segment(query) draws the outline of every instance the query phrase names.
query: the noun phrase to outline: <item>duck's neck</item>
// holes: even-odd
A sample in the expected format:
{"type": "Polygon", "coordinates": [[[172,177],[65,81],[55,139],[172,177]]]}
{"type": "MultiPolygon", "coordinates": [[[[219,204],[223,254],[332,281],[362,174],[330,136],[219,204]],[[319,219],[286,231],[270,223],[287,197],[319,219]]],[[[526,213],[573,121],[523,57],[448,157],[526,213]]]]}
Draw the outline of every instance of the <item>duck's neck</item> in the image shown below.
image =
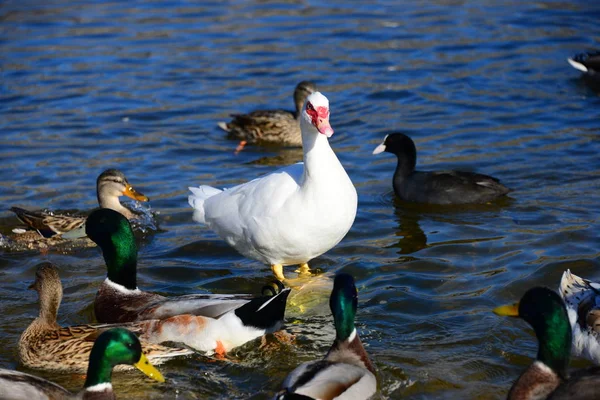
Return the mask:
{"type": "Polygon", "coordinates": [[[352,332],[347,338],[343,340],[336,338],[326,357],[328,360],[335,361],[344,362],[360,366],[367,369],[375,375],[375,369],[367,354],[355,328],[352,332]]]}
{"type": "Polygon", "coordinates": [[[303,147],[304,175],[303,184],[313,180],[318,176],[323,176],[332,170],[332,168],[336,169],[341,166],[335,154],[329,145],[328,138],[324,135],[320,133],[311,125],[302,118],[301,125],[303,147]]]}
{"type": "Polygon", "coordinates": [[[137,289],[137,251],[134,240],[113,240],[113,246],[102,249],[104,258],[107,268],[107,277],[113,282],[123,286],[128,289],[133,290],[137,289]]]}
{"type": "Polygon", "coordinates": [[[101,208],[108,208],[118,212],[125,216],[126,218],[130,219],[133,215],[131,211],[123,206],[120,202],[118,197],[107,195],[99,192],[98,197],[98,201],[101,208]]]}
{"type": "Polygon", "coordinates": [[[96,349],[95,346],[90,354],[86,380],[84,387],[87,390],[96,391],[100,391],[108,385],[110,385],[112,372],[112,365],[104,354],[99,351],[105,349],[96,349]]]}
{"type": "Polygon", "coordinates": [[[405,155],[397,156],[397,164],[396,169],[394,175],[394,179],[397,180],[399,179],[402,180],[406,178],[414,172],[416,164],[416,157],[412,157],[405,155]]]}
{"type": "Polygon", "coordinates": [[[42,293],[40,296],[40,309],[39,318],[45,323],[49,325],[54,325],[56,324],[58,309],[59,309],[62,297],[62,289],[59,294],[55,293],[42,293]]]}

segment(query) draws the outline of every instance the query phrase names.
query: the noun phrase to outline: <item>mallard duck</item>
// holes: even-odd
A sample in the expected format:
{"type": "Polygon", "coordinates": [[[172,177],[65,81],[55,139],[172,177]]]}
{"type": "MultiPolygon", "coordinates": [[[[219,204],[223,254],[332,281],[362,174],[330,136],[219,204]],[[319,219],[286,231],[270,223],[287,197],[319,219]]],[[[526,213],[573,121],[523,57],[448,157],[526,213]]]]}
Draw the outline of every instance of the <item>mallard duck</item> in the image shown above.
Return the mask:
{"type": "Polygon", "coordinates": [[[383,142],[373,150],[373,154],[378,154],[385,151],[397,155],[398,161],[393,180],[393,187],[396,194],[400,199],[410,202],[447,205],[452,204],[486,203],[508,193],[510,189],[501,184],[498,179],[485,175],[470,172],[454,171],[439,171],[431,172],[415,171],[417,153],[415,145],[412,139],[403,133],[393,133],[386,136],[383,142]]]}
{"type": "Polygon", "coordinates": [[[300,273],[309,273],[308,261],[326,252],[342,240],[354,222],[357,208],[357,194],[354,186],[329,144],[328,139],[333,133],[329,120],[329,100],[318,91],[308,97],[301,115],[301,121],[304,161],[278,170],[272,173],[226,190],[220,190],[209,186],[191,187],[192,195],[187,199],[194,210],[193,220],[208,226],[230,245],[243,255],[269,265],[277,278],[284,281],[283,266],[300,264],[300,273]]]}
{"type": "Polygon", "coordinates": [[[237,139],[241,141],[236,151],[240,151],[248,143],[270,143],[301,147],[302,141],[300,127],[300,115],[302,107],[308,95],[312,94],[317,90],[315,83],[308,81],[302,81],[295,88],[294,95],[295,111],[277,110],[260,110],[252,112],[248,114],[236,114],[232,115],[233,119],[230,123],[221,122],[217,123],[219,127],[229,133],[228,138],[237,139]]]}
{"type": "Polygon", "coordinates": [[[222,354],[259,336],[278,330],[281,326],[290,289],[285,289],[278,281],[275,292],[268,286],[263,289],[263,296],[253,298],[248,295],[187,295],[169,298],[153,293],[140,290],[137,286],[137,251],[134,235],[128,220],[119,213],[109,209],[99,209],[90,214],[86,223],[86,233],[102,250],[107,268],[107,277],[98,290],[94,304],[96,317],[99,321],[108,323],[138,321],[136,328],[126,325],[131,329],[141,334],[142,339],[157,344],[165,341],[182,342],[197,350],[222,354]]]}
{"type": "MultiPolygon", "coordinates": [[[[128,182],[123,173],[115,169],[108,169],[101,173],[97,179],[97,195],[100,208],[105,208],[112,209],[122,214],[129,219],[133,219],[136,215],[120,203],[119,197],[124,195],[133,199],[141,201],[148,201],[148,197],[136,191],[128,182]]],[[[44,210],[40,211],[31,211],[16,207],[10,208],[22,222],[39,233],[38,239],[49,238],[56,235],[62,235],[80,228],[85,224],[86,216],[74,216],[62,214],[44,210]]],[[[23,236],[23,240],[29,239],[29,236],[23,236]]],[[[13,238],[19,241],[19,235],[13,238]]]]}
{"type": "MultiPolygon", "coordinates": [[[[62,298],[62,286],[56,266],[48,262],[40,264],[36,272],[36,281],[29,287],[39,293],[40,309],[39,315],[22,334],[19,341],[19,358],[22,364],[31,368],[85,373],[87,367],[87,362],[95,339],[110,327],[106,325],[81,325],[61,328],[56,319],[58,311],[62,298]]],[[[174,348],[142,342],[144,352],[153,363],[159,364],[174,357],[192,354],[192,350],[174,348]]],[[[122,365],[116,369],[123,369],[122,365]]],[[[132,324],[132,329],[137,328],[132,324]]]]}
{"type": "Polygon", "coordinates": [[[532,326],[538,339],[539,345],[536,361],[525,370],[513,385],[508,394],[508,400],[539,400],[543,399],[564,400],[569,399],[573,400],[598,399],[598,388],[600,384],[600,368],[594,368],[578,371],[569,378],[567,371],[570,359],[572,338],[571,328],[565,306],[559,295],[550,289],[542,287],[536,287],[529,290],[524,294],[519,303],[499,307],[493,310],[498,315],[517,317],[522,318],[532,326]]]}
{"type": "Polygon", "coordinates": [[[275,396],[276,400],[292,399],[357,400],[370,398],[377,391],[377,381],[375,375],[375,370],[363,346],[355,327],[354,321],[357,307],[357,292],[353,277],[345,273],[340,273],[335,277],[334,284],[330,299],[330,306],[334,321],[336,336],[333,344],[324,359],[303,363],[288,375],[282,385],[283,390],[275,396]]]}
{"type": "Polygon", "coordinates": [[[578,54],[571,58],[568,58],[567,60],[571,66],[589,76],[597,75],[595,74],[600,71],[600,50],[595,52],[590,52],[582,53],[578,54]]]}
{"type": "Polygon", "coordinates": [[[114,328],[101,333],[94,343],[89,356],[86,379],[83,390],[77,394],[73,394],[65,389],[49,381],[30,374],[0,368],[0,398],[6,400],[62,399],[116,399],[111,383],[112,369],[119,364],[125,364],[134,366],[151,378],[159,382],[165,381],[160,372],[151,364],[143,353],[141,343],[135,335],[123,328],[114,328]]]}
{"type": "Polygon", "coordinates": [[[563,273],[559,288],[559,293],[565,302],[567,311],[573,334],[573,349],[576,355],[582,355],[597,364],[600,364],[600,284],[589,281],[573,274],[568,270],[563,273]]]}

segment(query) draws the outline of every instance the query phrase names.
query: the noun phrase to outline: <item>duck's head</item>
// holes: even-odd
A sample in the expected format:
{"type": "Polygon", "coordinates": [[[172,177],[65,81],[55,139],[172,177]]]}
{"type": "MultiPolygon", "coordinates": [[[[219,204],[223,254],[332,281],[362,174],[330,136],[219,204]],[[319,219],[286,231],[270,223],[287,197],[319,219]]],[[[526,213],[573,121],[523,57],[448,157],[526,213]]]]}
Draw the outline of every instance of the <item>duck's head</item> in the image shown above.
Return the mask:
{"type": "Polygon", "coordinates": [[[386,135],[382,143],[375,148],[372,153],[374,155],[379,154],[385,151],[396,155],[402,166],[410,171],[414,170],[416,163],[416,147],[412,139],[408,136],[402,133],[392,133],[387,135],[386,135]]]}
{"type": "Polygon", "coordinates": [[[165,381],[162,375],[147,359],[143,353],[141,344],[138,338],[132,333],[126,329],[122,328],[114,328],[104,332],[98,336],[91,351],[87,376],[85,385],[86,389],[97,384],[110,383],[112,368],[117,365],[122,364],[133,365],[145,374],[151,378],[161,382],[165,381]]]}
{"type": "Polygon", "coordinates": [[[317,87],[315,83],[310,81],[301,81],[296,87],[294,93],[294,100],[296,107],[296,112],[300,112],[300,111],[308,96],[313,93],[317,91],[317,87]]]}
{"type": "Polygon", "coordinates": [[[332,314],[334,318],[334,323],[336,331],[336,338],[340,341],[345,341],[351,336],[355,329],[354,321],[357,308],[357,304],[358,300],[357,291],[353,277],[346,273],[341,273],[335,276],[333,289],[330,298],[330,306],[332,314]]]}
{"type": "Polygon", "coordinates": [[[518,303],[498,307],[493,310],[497,315],[516,317],[522,318],[532,326],[538,339],[539,347],[537,359],[551,368],[562,377],[566,379],[572,340],[572,333],[566,309],[562,300],[558,294],[546,287],[534,287],[526,292],[518,303]]]}
{"type": "Polygon", "coordinates": [[[40,305],[40,317],[50,323],[56,323],[56,317],[63,295],[63,290],[61,281],[58,272],[58,268],[53,264],[49,262],[44,262],[37,267],[35,281],[27,288],[37,291],[38,293],[40,305]]]}
{"type": "Polygon", "coordinates": [[[86,235],[101,248],[107,267],[108,277],[111,281],[132,290],[136,290],[137,247],[134,234],[129,221],[120,213],[111,209],[105,208],[94,210],[88,217],[85,226],[86,235]]]}
{"type": "Polygon", "coordinates": [[[302,120],[314,128],[317,132],[330,138],[334,132],[330,125],[329,120],[330,112],[328,99],[319,92],[314,92],[308,96],[302,112],[302,120]]]}
{"type": "Polygon", "coordinates": [[[122,196],[126,196],[139,201],[149,201],[148,197],[137,191],[131,186],[122,172],[116,169],[107,169],[98,176],[97,181],[97,194],[100,205],[104,207],[105,204],[110,203],[110,199],[117,199],[122,196]]]}

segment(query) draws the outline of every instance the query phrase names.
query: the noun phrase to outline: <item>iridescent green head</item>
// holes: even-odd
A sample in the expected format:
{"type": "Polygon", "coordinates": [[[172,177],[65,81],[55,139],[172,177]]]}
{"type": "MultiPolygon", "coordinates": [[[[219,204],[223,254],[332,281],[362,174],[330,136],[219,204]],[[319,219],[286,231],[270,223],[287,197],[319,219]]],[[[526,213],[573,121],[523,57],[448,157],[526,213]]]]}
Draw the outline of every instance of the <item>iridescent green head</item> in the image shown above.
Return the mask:
{"type": "Polygon", "coordinates": [[[529,323],[535,331],[539,344],[537,359],[551,368],[562,377],[566,379],[572,343],[572,334],[567,312],[562,299],[556,292],[544,287],[536,287],[529,290],[524,294],[519,303],[499,307],[493,310],[497,315],[520,317],[529,323]]]}
{"type": "Polygon", "coordinates": [[[137,248],[134,235],[130,224],[126,217],[118,212],[111,209],[104,208],[96,210],[89,215],[86,222],[86,234],[92,240],[101,248],[107,267],[107,275],[110,280],[127,288],[133,290],[137,288],[137,283],[136,279],[137,271],[137,248]]]}
{"type": "Polygon", "coordinates": [[[330,299],[330,306],[334,319],[337,340],[346,341],[355,329],[354,321],[357,308],[357,290],[355,286],[354,278],[350,275],[346,273],[341,273],[335,276],[334,285],[330,299]]]}
{"type": "Polygon", "coordinates": [[[152,366],[142,352],[142,348],[139,340],[134,334],[123,328],[115,328],[104,332],[97,338],[91,351],[90,356],[85,388],[105,383],[110,383],[113,367],[120,364],[132,365],[139,369],[148,376],[160,382],[164,382],[164,378],[156,368],[152,366]]]}

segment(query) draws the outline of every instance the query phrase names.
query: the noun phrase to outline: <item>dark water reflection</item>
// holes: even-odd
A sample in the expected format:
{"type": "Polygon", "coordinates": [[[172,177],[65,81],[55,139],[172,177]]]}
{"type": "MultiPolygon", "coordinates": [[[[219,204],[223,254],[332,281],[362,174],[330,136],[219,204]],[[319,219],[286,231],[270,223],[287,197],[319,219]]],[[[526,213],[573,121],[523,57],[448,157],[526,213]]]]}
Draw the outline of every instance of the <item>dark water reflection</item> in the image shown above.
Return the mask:
{"type": "MultiPolygon", "coordinates": [[[[243,182],[301,158],[295,149],[249,147],[235,156],[235,142],[226,140],[215,124],[234,112],[249,111],[259,106],[290,108],[293,88],[301,80],[314,79],[332,103],[333,146],[359,190],[359,210],[354,227],[341,244],[312,263],[329,275],[342,270],[356,275],[361,299],[357,325],[379,370],[382,398],[500,399],[535,352],[535,341],[525,323],[500,319],[489,311],[496,305],[517,299],[531,285],[556,286],[564,268],[598,281],[600,225],[599,98],[566,62],[567,55],[596,47],[600,6],[587,1],[394,2],[381,0],[362,5],[352,2],[274,1],[193,3],[177,1],[0,3],[0,207],[0,233],[7,233],[16,221],[7,210],[12,205],[69,209],[95,207],[94,183],[99,172],[108,167],[120,167],[139,190],[151,197],[160,230],[141,240],[139,286],[167,294],[198,292],[257,292],[269,274],[268,268],[239,256],[213,234],[191,222],[186,187],[203,183],[225,186],[243,182]],[[371,156],[372,149],[393,129],[411,134],[418,148],[420,169],[470,169],[498,177],[514,190],[511,200],[488,206],[450,210],[418,207],[395,202],[390,190],[395,161],[390,155],[371,156]]],[[[295,346],[271,340],[265,350],[252,343],[232,353],[232,362],[218,362],[199,356],[164,366],[169,384],[152,384],[137,374],[115,376],[117,391],[127,398],[269,398],[288,372],[300,362],[322,356],[332,340],[333,330],[326,310],[311,316],[290,312],[287,330],[297,335],[295,346]]],[[[0,366],[16,368],[16,341],[37,310],[35,295],[26,289],[40,260],[59,263],[66,294],[59,317],[62,324],[88,322],[95,291],[105,272],[97,249],[86,249],[74,254],[0,253],[0,312],[5,316],[0,335],[0,366]]],[[[76,390],[83,382],[73,377],[48,373],[43,375],[76,390]]]]}

